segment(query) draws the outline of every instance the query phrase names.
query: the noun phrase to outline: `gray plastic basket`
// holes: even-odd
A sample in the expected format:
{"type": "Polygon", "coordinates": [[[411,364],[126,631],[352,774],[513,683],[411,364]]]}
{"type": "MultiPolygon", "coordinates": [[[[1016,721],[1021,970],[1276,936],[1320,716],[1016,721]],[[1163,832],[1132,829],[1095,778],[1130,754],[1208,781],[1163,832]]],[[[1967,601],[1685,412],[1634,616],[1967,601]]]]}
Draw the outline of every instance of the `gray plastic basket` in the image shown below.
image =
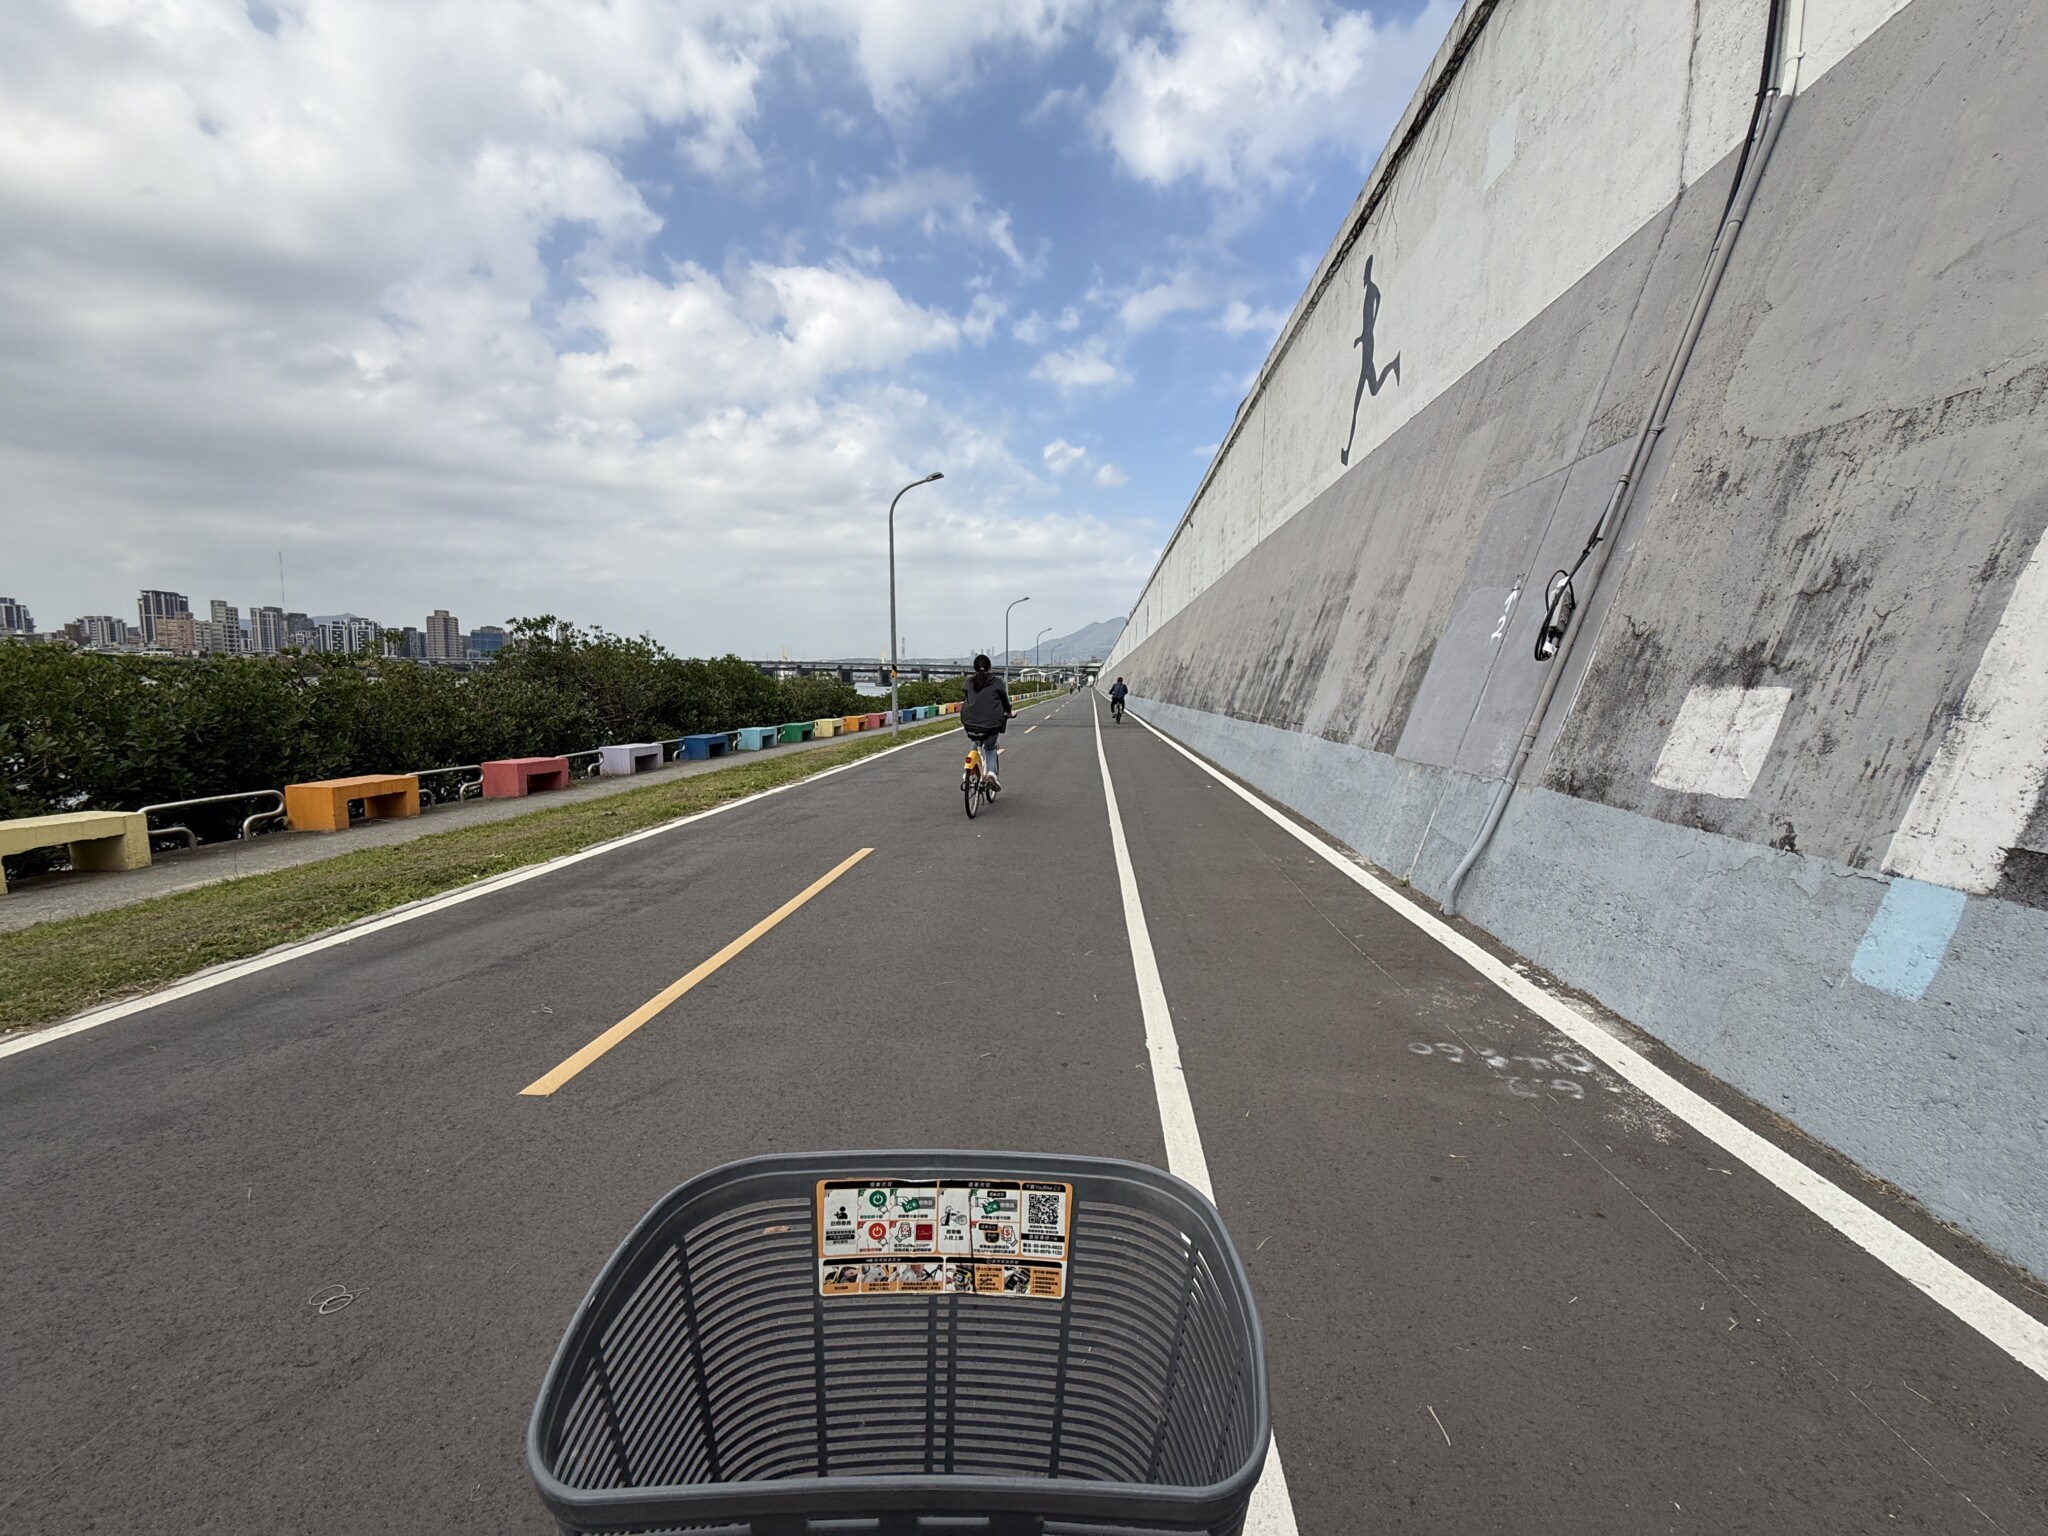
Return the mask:
{"type": "Polygon", "coordinates": [[[1108,1536],[1239,1532],[1271,1438],[1262,1334],[1242,1264],[1211,1204],[1188,1183],[1146,1166],[1109,1159],[987,1152],[882,1151],[762,1157],[729,1164],[682,1184],[654,1207],[605,1264],[548,1368],[528,1430],[526,1460],[541,1497],[564,1532],[722,1531],[763,1536],[832,1533],[988,1532],[990,1536],[1108,1536]],[[1063,1300],[968,1294],[821,1296],[815,1207],[818,1181],[872,1177],[905,1181],[1036,1180],[1073,1185],[1071,1242],[1063,1300]]]}

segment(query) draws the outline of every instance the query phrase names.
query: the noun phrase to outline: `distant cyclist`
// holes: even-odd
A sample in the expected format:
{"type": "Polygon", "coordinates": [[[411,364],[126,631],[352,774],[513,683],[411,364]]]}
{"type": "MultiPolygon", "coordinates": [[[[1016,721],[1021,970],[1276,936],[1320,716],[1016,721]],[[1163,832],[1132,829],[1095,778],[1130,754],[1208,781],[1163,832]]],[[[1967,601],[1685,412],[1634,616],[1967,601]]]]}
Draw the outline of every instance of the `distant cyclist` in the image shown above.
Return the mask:
{"type": "Polygon", "coordinates": [[[963,730],[982,755],[987,788],[992,793],[999,791],[999,737],[1015,710],[1002,680],[993,671],[990,659],[985,653],[975,656],[973,674],[967,681],[961,715],[963,730]]]}
{"type": "Polygon", "coordinates": [[[1109,691],[1113,721],[1120,722],[1124,709],[1125,700],[1129,691],[1123,677],[1117,677],[1109,691]]]}

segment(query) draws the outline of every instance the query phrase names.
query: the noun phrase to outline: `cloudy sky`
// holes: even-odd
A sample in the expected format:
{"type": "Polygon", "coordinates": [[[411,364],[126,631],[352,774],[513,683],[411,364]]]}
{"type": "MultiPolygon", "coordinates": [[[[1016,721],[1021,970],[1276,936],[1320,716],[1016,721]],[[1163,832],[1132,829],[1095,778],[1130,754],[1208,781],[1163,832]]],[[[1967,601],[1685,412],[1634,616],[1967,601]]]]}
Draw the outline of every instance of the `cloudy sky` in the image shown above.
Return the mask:
{"type": "Polygon", "coordinates": [[[895,487],[935,467],[948,478],[905,497],[898,520],[902,629],[913,652],[950,653],[999,641],[1002,603],[1019,595],[1018,643],[1125,611],[1247,385],[1449,23],[1449,0],[782,0],[9,0],[0,13],[0,586],[50,628],[84,612],[132,616],[142,585],[248,605],[277,601],[280,550],[289,607],[410,623],[445,605],[468,626],[546,610],[702,653],[876,654],[887,641],[883,512],[895,487]]]}

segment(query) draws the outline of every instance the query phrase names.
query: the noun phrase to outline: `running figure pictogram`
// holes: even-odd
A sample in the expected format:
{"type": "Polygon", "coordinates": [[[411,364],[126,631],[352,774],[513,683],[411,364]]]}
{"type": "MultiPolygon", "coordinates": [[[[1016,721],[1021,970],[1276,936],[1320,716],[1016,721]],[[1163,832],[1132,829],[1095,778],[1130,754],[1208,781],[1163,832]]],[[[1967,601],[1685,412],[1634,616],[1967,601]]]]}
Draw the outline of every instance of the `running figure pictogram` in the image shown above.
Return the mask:
{"type": "Polygon", "coordinates": [[[1400,354],[1396,354],[1383,369],[1376,371],[1374,363],[1374,333],[1381,300],[1381,291],[1372,279],[1373,258],[1368,254],[1364,264],[1364,292],[1360,335],[1352,343],[1361,349],[1361,370],[1354,398],[1350,433],[1345,446],[1340,452],[1340,463],[1348,465],[1350,449],[1355,437],[1359,406],[1368,390],[1375,398],[1389,375],[1398,382],[1400,377],[1400,354]]]}

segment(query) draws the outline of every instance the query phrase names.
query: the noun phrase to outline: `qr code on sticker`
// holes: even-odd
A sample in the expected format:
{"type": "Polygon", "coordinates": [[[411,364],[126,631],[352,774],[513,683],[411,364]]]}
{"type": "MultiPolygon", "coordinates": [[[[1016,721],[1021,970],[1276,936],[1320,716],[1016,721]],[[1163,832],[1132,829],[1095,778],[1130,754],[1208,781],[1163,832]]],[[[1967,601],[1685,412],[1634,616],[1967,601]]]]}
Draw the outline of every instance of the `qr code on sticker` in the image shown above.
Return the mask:
{"type": "Polygon", "coordinates": [[[1027,1195],[1027,1226],[1035,1230],[1058,1229],[1060,1221],[1060,1197],[1054,1193],[1034,1193],[1027,1195]]]}

